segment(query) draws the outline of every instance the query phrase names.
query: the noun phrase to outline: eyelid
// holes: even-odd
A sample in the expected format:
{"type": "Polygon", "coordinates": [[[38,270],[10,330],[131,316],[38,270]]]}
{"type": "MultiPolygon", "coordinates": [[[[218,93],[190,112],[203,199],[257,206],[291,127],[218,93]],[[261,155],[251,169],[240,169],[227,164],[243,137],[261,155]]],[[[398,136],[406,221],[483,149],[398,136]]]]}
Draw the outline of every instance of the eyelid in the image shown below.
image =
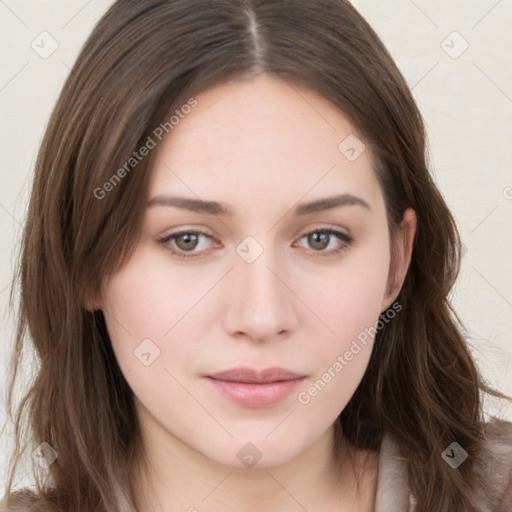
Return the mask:
{"type": "MultiPolygon", "coordinates": [[[[342,243],[341,247],[327,251],[319,250],[321,251],[310,250],[314,258],[319,257],[327,258],[331,256],[335,256],[341,252],[348,249],[355,240],[351,235],[337,228],[325,227],[313,228],[303,233],[295,240],[299,241],[310,234],[317,233],[324,233],[337,237],[342,243]]],[[[169,247],[168,243],[172,240],[186,234],[201,235],[220,243],[216,237],[205,231],[199,228],[192,228],[190,229],[183,229],[170,233],[158,238],[157,242],[170,251],[182,259],[189,258],[200,258],[208,249],[198,252],[189,252],[169,247]]]]}
{"type": "Polygon", "coordinates": [[[167,244],[173,239],[178,238],[179,236],[187,234],[202,235],[206,236],[208,238],[218,242],[217,238],[202,229],[195,228],[191,229],[182,229],[175,232],[170,233],[158,238],[158,242],[165,248],[175,254],[181,258],[189,258],[200,257],[205,251],[198,253],[194,252],[188,253],[185,251],[181,251],[174,248],[170,248],[167,244]]]}
{"type": "Polygon", "coordinates": [[[337,237],[341,242],[341,247],[327,251],[320,250],[322,251],[309,250],[308,252],[312,258],[328,258],[338,256],[342,252],[347,251],[355,240],[351,235],[337,228],[323,227],[312,229],[302,234],[298,239],[299,241],[303,238],[314,233],[325,233],[337,237]]]}

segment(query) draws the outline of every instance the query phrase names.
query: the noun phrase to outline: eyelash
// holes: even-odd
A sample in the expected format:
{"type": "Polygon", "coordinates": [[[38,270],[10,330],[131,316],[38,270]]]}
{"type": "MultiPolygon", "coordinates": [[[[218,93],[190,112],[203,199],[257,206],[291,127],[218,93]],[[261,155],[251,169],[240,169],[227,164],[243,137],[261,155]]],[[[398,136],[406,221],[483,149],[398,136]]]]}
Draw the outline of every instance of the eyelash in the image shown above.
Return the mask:
{"type": "MultiPolygon", "coordinates": [[[[323,234],[334,235],[344,243],[336,249],[328,251],[321,250],[317,251],[313,250],[313,258],[328,257],[333,257],[349,249],[354,240],[350,235],[334,229],[328,228],[323,228],[310,231],[302,235],[299,240],[311,234],[323,234]]],[[[203,235],[211,239],[215,239],[212,236],[205,232],[200,230],[185,230],[166,235],[158,240],[158,241],[162,246],[182,259],[199,257],[201,253],[188,253],[178,249],[178,250],[169,245],[169,242],[183,235],[189,234],[196,235],[203,235]]]]}

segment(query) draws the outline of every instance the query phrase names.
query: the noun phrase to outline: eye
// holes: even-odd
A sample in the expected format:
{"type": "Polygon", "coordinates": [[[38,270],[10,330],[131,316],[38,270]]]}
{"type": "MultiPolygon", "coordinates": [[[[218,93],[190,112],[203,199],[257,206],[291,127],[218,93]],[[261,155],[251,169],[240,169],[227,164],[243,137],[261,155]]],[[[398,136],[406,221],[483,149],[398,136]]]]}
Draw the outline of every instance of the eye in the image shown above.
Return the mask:
{"type": "Polygon", "coordinates": [[[350,235],[340,231],[326,228],[327,229],[319,229],[309,232],[302,236],[300,240],[306,239],[307,242],[313,250],[313,257],[326,257],[333,256],[348,249],[350,245],[354,240],[350,235]],[[323,250],[330,247],[330,250],[323,250]],[[336,244],[336,237],[338,241],[336,244]]]}
{"type": "MultiPolygon", "coordinates": [[[[334,229],[327,228],[323,229],[318,229],[305,234],[298,241],[305,239],[313,250],[313,257],[326,257],[333,256],[348,249],[350,245],[354,240],[350,235],[334,229]],[[331,246],[330,251],[325,249],[331,246]]],[[[181,231],[167,235],[159,239],[158,243],[176,255],[181,258],[197,257],[208,248],[200,242],[207,240],[215,240],[212,236],[202,231],[191,231],[181,231]]]]}
{"type": "Polygon", "coordinates": [[[209,235],[201,231],[180,231],[182,232],[173,233],[162,238],[158,242],[166,248],[170,250],[178,256],[184,258],[197,256],[200,251],[201,250],[195,251],[196,247],[202,250],[206,250],[201,245],[201,240],[208,239],[212,240],[213,238],[209,235]]]}

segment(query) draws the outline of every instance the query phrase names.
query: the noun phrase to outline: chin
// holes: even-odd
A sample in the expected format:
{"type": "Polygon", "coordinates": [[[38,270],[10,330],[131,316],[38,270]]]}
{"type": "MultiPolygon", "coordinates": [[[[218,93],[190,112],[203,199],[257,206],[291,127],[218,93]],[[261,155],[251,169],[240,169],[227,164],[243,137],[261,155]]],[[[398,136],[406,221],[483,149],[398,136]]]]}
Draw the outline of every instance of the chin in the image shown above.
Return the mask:
{"type": "Polygon", "coordinates": [[[295,458],[300,455],[302,451],[301,447],[296,445],[297,438],[294,439],[294,445],[292,446],[283,443],[282,437],[273,439],[267,438],[268,431],[258,436],[249,437],[245,436],[236,437],[230,441],[229,445],[225,447],[221,447],[213,453],[204,453],[204,455],[223,465],[239,469],[269,469],[281,466],[291,461],[295,458]]]}

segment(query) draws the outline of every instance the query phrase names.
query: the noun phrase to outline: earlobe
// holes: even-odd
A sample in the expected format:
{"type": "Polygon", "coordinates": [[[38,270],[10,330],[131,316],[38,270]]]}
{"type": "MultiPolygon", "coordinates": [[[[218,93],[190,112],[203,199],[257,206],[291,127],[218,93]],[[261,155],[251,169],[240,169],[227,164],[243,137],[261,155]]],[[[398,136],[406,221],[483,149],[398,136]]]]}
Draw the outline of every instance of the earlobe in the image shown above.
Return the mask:
{"type": "Polygon", "coordinates": [[[417,223],[417,219],[414,209],[408,208],[404,211],[402,223],[401,222],[399,231],[393,241],[393,249],[388,277],[388,284],[382,310],[385,311],[397,297],[401,289],[411,262],[417,223]]]}
{"type": "Polygon", "coordinates": [[[92,297],[89,293],[86,293],[82,295],[81,302],[83,306],[87,311],[92,312],[102,309],[102,304],[100,299],[96,297],[92,297]]]}
{"type": "Polygon", "coordinates": [[[82,302],[84,308],[88,311],[92,313],[96,311],[101,310],[101,306],[99,303],[95,302],[82,302]]]}

